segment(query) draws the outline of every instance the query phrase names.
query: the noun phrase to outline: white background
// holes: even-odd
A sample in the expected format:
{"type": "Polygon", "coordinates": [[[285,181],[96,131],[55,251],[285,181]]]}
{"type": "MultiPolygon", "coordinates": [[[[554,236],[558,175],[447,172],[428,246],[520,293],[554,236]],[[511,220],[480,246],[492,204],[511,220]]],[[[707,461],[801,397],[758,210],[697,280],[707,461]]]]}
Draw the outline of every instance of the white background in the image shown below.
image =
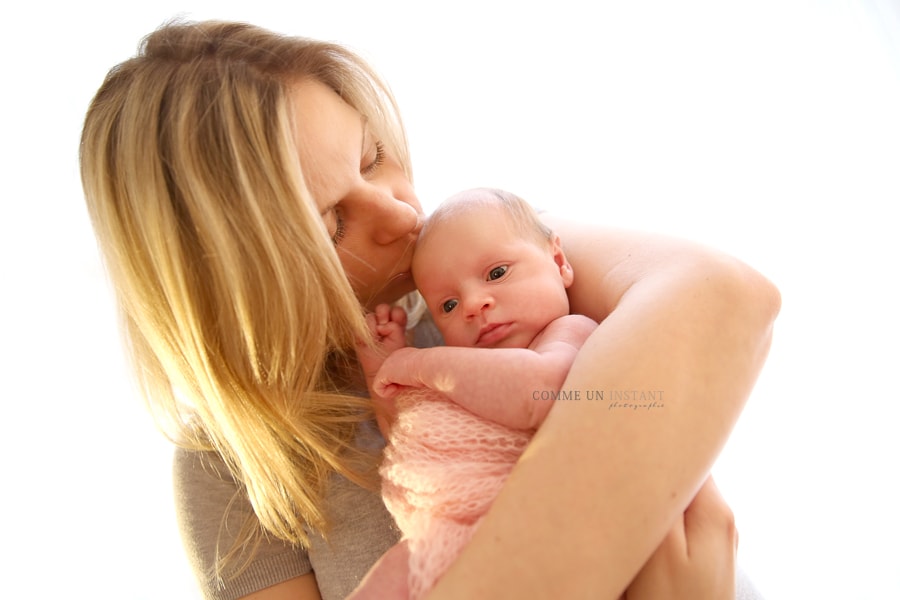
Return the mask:
{"type": "Polygon", "coordinates": [[[77,141],[85,108],[108,68],[132,54],[140,37],[174,15],[248,20],[283,32],[342,41],[366,55],[391,82],[408,122],[420,198],[429,207],[453,191],[479,185],[503,186],[548,209],[616,225],[667,232],[715,245],[751,263],[779,284],[784,304],[768,364],[714,474],[740,520],[741,561],[768,598],[900,598],[898,459],[898,220],[895,213],[900,194],[900,17],[893,1],[766,0],[751,2],[508,2],[269,2],[265,0],[118,3],[87,0],[54,7],[39,2],[4,9],[4,35],[0,35],[3,197],[0,201],[2,464],[3,597],[197,598],[176,533],[171,500],[169,446],[155,430],[128,378],[110,299],[85,214],[77,172],[77,141]]]}

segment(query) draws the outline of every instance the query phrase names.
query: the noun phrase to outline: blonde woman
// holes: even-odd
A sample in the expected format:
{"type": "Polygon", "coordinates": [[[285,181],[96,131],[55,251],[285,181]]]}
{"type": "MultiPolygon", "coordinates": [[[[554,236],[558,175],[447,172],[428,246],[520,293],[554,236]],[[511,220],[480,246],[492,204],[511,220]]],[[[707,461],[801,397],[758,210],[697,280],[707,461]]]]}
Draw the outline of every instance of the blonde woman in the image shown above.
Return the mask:
{"type": "MultiPolygon", "coordinates": [[[[147,36],[137,56],[111,69],[87,112],[81,147],[82,176],[89,212],[115,288],[136,369],[150,406],[176,443],[176,499],[185,543],[204,592],[208,598],[344,598],[398,536],[378,496],[375,470],[382,441],[373,425],[373,412],[352,351],[355,340],[367,336],[363,309],[401,301],[413,316],[418,311],[408,267],[423,214],[412,187],[410,163],[401,121],[389,91],[366,64],[340,46],[274,34],[242,23],[172,23],[147,36]]],[[[649,597],[716,598],[733,594],[735,535],[727,505],[705,492],[691,504],[743,406],[765,357],[780,297],[768,280],[737,260],[685,242],[611,230],[548,217],[580,278],[569,290],[571,309],[601,322],[577,356],[564,389],[666,389],[665,414],[637,419],[623,411],[597,411],[588,403],[557,403],[521,459],[475,537],[428,598],[575,597],[616,598],[634,578],[649,597]]],[[[428,322],[409,330],[419,346],[436,341],[428,322]]]]}

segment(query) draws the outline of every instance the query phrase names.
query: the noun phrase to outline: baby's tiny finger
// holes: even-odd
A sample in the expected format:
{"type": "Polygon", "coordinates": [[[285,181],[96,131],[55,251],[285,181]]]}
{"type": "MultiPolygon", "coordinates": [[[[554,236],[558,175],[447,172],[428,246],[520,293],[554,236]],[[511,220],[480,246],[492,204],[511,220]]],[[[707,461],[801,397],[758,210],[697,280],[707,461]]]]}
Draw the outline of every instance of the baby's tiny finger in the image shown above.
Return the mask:
{"type": "Polygon", "coordinates": [[[382,337],[387,337],[391,335],[395,328],[395,324],[388,322],[389,323],[380,324],[376,326],[375,331],[378,336],[382,337]]]}
{"type": "Polygon", "coordinates": [[[390,319],[394,322],[405,328],[407,323],[407,313],[402,307],[396,306],[391,309],[390,314],[390,319]]]}
{"type": "Polygon", "coordinates": [[[382,324],[387,323],[390,319],[390,313],[391,309],[390,305],[386,304],[380,304],[376,306],[375,313],[378,324],[382,324]]]}

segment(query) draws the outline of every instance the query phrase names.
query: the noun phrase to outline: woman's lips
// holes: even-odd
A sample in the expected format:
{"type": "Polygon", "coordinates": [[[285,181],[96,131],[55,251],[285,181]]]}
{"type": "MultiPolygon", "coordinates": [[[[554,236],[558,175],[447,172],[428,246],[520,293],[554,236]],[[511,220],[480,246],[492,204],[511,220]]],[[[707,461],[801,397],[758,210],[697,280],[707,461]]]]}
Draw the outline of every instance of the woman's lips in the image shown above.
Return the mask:
{"type": "Polygon", "coordinates": [[[493,346],[507,336],[511,325],[510,323],[491,323],[483,326],[480,330],[477,338],[475,342],[475,346],[482,347],[486,347],[493,346]]]}

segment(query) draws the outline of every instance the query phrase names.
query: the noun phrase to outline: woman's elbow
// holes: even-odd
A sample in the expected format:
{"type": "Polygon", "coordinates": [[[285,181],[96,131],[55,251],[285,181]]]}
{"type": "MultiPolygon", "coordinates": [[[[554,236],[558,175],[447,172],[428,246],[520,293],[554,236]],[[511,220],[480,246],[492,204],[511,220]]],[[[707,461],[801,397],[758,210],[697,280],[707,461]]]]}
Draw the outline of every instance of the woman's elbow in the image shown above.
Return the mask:
{"type": "Polygon", "coordinates": [[[764,275],[752,267],[736,259],[731,259],[732,265],[730,269],[734,287],[734,297],[739,298],[746,308],[756,313],[761,323],[771,325],[779,314],[781,307],[781,294],[776,285],[764,275]]]}
{"type": "Polygon", "coordinates": [[[754,345],[758,351],[753,354],[760,362],[765,359],[771,342],[774,323],[780,311],[781,305],[781,295],[776,285],[757,270],[737,259],[730,257],[719,257],[707,266],[706,277],[714,282],[718,304],[718,320],[721,333],[727,336],[729,329],[736,342],[742,338],[750,350],[754,345]]]}

